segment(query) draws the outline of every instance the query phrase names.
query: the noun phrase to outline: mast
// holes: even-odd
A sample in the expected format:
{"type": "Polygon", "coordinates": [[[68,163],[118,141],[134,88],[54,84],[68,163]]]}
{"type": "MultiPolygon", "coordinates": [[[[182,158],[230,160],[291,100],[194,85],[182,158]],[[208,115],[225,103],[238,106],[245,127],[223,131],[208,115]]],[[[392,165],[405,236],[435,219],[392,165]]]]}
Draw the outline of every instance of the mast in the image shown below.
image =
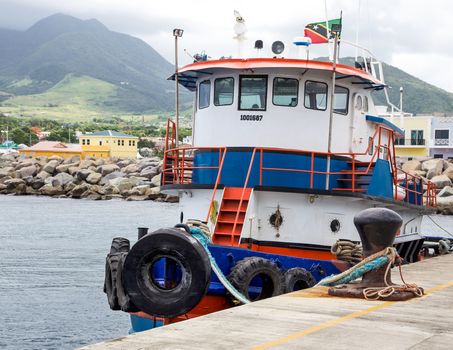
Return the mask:
{"type": "Polygon", "coordinates": [[[329,184],[330,176],[329,177],[331,159],[330,156],[331,151],[332,135],[332,130],[334,107],[335,88],[336,78],[336,68],[338,56],[339,36],[341,32],[341,23],[342,13],[340,19],[340,24],[333,24],[331,32],[334,37],[334,51],[332,73],[332,83],[330,101],[329,117],[328,138],[328,145],[327,150],[328,152],[326,168],[326,190],[330,189],[329,188],[329,184]]]}

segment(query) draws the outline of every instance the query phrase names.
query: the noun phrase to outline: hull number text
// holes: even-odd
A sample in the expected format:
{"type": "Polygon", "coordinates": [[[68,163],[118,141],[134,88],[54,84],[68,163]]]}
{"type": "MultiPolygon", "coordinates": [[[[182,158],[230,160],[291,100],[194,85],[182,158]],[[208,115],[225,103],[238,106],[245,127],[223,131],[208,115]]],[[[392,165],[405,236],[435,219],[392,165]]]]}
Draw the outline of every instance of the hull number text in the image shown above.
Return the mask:
{"type": "Polygon", "coordinates": [[[263,117],[263,115],[241,115],[240,118],[240,120],[249,121],[261,121],[263,117]]]}

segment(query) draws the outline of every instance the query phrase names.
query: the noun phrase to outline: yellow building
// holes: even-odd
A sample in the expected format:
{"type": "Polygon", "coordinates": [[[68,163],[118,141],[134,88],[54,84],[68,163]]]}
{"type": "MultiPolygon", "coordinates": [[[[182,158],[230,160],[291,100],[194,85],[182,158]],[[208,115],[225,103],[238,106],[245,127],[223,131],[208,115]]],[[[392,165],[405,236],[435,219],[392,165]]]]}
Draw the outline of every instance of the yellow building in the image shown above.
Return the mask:
{"type": "Polygon", "coordinates": [[[79,144],[86,156],[99,157],[137,158],[138,142],[138,137],[132,136],[122,133],[109,130],[88,134],[84,134],[79,137],[79,144]]]}
{"type": "Polygon", "coordinates": [[[75,156],[80,156],[80,158],[84,158],[83,151],[81,147],[77,144],[66,144],[62,142],[54,141],[42,141],[32,146],[23,149],[19,149],[19,154],[33,157],[44,156],[50,157],[51,156],[59,156],[63,158],[69,158],[75,156]]]}
{"type": "Polygon", "coordinates": [[[401,157],[407,157],[411,158],[420,157],[426,157],[430,155],[429,145],[429,141],[431,133],[431,122],[432,116],[414,116],[405,113],[404,116],[399,116],[398,114],[385,118],[405,131],[405,136],[395,140],[395,150],[397,155],[401,157]]]}

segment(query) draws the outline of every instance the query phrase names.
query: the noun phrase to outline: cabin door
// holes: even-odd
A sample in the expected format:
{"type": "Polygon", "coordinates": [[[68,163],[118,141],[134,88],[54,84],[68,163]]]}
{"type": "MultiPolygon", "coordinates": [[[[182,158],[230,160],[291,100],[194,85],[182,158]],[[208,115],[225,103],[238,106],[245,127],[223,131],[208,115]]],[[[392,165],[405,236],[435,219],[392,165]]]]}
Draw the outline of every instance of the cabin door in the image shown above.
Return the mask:
{"type": "Polygon", "coordinates": [[[367,141],[363,139],[363,134],[364,136],[363,130],[359,130],[359,125],[363,124],[359,122],[364,116],[364,105],[363,107],[364,99],[361,94],[355,93],[352,100],[353,101],[351,117],[350,119],[349,136],[350,141],[349,152],[354,153],[363,151],[362,145],[367,141]]]}

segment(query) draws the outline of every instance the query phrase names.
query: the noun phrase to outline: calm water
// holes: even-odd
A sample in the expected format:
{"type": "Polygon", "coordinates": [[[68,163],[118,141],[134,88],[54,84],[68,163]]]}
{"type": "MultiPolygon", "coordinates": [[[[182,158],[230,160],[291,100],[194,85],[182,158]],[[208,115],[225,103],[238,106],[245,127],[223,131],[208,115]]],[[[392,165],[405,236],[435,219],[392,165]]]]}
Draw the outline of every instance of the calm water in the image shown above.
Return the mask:
{"type": "Polygon", "coordinates": [[[130,326],[128,314],[110,311],[103,290],[104,260],[114,236],[128,237],[133,243],[136,239],[136,228],[142,225],[154,229],[164,226],[171,226],[178,220],[177,205],[151,202],[97,201],[30,197],[0,196],[0,349],[69,349],[109,338],[126,335],[130,326]]]}
{"type": "MultiPolygon", "coordinates": [[[[133,243],[136,239],[136,227],[145,226],[155,229],[164,226],[171,226],[179,219],[177,205],[151,202],[96,201],[31,197],[0,196],[0,349],[68,349],[106,339],[126,335],[130,325],[128,315],[121,312],[114,312],[109,309],[105,295],[102,291],[104,275],[104,260],[112,238],[116,236],[128,237],[133,243]]],[[[453,233],[453,217],[432,216],[440,225],[453,233]]],[[[434,235],[441,235],[442,231],[429,220],[424,219],[423,230],[434,235]]]]}

